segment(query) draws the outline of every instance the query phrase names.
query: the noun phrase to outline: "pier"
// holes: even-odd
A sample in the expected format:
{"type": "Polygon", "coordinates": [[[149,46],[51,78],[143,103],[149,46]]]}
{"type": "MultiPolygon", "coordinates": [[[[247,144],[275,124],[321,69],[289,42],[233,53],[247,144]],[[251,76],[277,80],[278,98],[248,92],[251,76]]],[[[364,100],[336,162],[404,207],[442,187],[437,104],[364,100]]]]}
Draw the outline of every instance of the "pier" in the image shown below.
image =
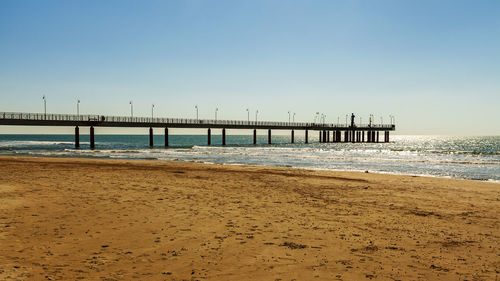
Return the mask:
{"type": "Polygon", "coordinates": [[[304,144],[309,144],[309,131],[318,131],[319,143],[363,143],[367,143],[390,142],[390,131],[395,131],[395,124],[356,124],[354,120],[354,113],[351,117],[351,124],[288,122],[260,121],[222,120],[196,119],[170,118],[128,117],[115,116],[93,115],[52,114],[36,113],[22,113],[0,112],[0,125],[23,126],[59,126],[74,127],[75,141],[75,148],[80,148],[80,127],[90,127],[90,148],[95,149],[95,127],[115,127],[144,128],[149,130],[149,146],[153,148],[153,128],[163,128],[165,137],[164,146],[169,147],[169,128],[188,128],[207,129],[207,145],[211,145],[211,129],[222,129],[222,145],[226,145],[226,131],[230,129],[253,129],[253,145],[257,144],[257,130],[267,130],[268,144],[272,144],[272,130],[287,130],[291,131],[290,143],[295,143],[295,131],[304,131],[304,144]],[[381,136],[383,133],[383,141],[381,136]]]}

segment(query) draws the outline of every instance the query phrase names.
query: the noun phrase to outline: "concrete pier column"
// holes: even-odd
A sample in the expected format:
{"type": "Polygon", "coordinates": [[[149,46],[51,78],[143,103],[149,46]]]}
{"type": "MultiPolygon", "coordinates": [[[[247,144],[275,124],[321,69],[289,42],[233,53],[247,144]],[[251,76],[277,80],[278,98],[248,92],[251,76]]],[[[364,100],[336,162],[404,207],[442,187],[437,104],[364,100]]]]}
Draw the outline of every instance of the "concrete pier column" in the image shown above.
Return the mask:
{"type": "Polygon", "coordinates": [[[376,134],[376,141],[378,144],[379,140],[379,131],[377,131],[376,134]]]}
{"type": "Polygon", "coordinates": [[[271,134],[271,129],[269,129],[268,132],[268,144],[271,144],[272,143],[271,134]]]}
{"type": "Polygon", "coordinates": [[[165,147],[168,147],[169,145],[169,135],[168,128],[165,128],[165,135],[164,133],[165,137],[165,141],[164,143],[165,147]]]}
{"type": "Polygon", "coordinates": [[[387,137],[386,138],[386,142],[390,142],[390,132],[388,131],[386,131],[387,137]]]}
{"type": "Polygon", "coordinates": [[[207,133],[207,145],[210,146],[211,144],[211,130],[212,129],[208,128],[207,133]]]}
{"type": "Polygon", "coordinates": [[[323,142],[326,143],[327,141],[327,131],[325,130],[323,130],[323,142]]]}
{"type": "Polygon", "coordinates": [[[291,133],[291,143],[294,144],[294,131],[292,128],[291,133]]]}
{"type": "Polygon", "coordinates": [[[151,126],[149,129],[149,146],[151,147],[155,146],[153,144],[153,129],[151,126]]]}
{"type": "Polygon", "coordinates": [[[319,131],[319,142],[322,143],[322,133],[323,132],[319,131]]]}
{"type": "Polygon", "coordinates": [[[375,140],[376,132],[374,131],[372,131],[372,135],[371,142],[375,142],[376,138],[375,140]]]}
{"type": "Polygon", "coordinates": [[[255,128],[253,131],[253,144],[256,145],[257,143],[257,132],[255,128]]]}
{"type": "Polygon", "coordinates": [[[371,142],[371,131],[367,131],[367,141],[368,143],[371,142]]]}
{"type": "Polygon", "coordinates": [[[349,139],[348,135],[348,131],[344,131],[344,142],[348,142],[348,137],[349,139]]]}
{"type": "Polygon", "coordinates": [[[365,132],[363,131],[361,131],[361,142],[365,142],[365,132]]]}
{"type": "Polygon", "coordinates": [[[222,145],[226,145],[226,131],[224,127],[222,130],[222,145]]]}
{"type": "Polygon", "coordinates": [[[95,141],[94,132],[94,128],[92,125],[90,128],[90,148],[93,149],[95,148],[95,141]]]}
{"type": "Polygon", "coordinates": [[[330,141],[330,131],[327,130],[326,132],[327,136],[327,143],[331,142],[330,141]]]}
{"type": "Polygon", "coordinates": [[[306,128],[305,133],[305,143],[308,144],[308,131],[306,128]]]}
{"type": "Polygon", "coordinates": [[[77,125],[75,128],[75,148],[79,148],[80,147],[79,132],[79,128],[77,125]]]}

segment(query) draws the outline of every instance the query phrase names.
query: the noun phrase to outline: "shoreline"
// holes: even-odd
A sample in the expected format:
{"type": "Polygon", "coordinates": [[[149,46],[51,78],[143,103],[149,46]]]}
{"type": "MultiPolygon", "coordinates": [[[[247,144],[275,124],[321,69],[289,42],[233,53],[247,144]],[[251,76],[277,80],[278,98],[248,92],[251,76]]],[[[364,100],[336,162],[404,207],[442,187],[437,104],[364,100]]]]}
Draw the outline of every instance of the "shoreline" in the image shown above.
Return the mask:
{"type": "Polygon", "coordinates": [[[438,280],[494,280],[500,276],[498,219],[500,194],[497,184],[466,180],[354,172],[339,172],[273,167],[154,161],[49,157],[0,157],[0,280],[74,279],[143,280],[177,280],[194,279],[217,280],[406,280],[413,279],[438,280]]]}
{"type": "Polygon", "coordinates": [[[258,165],[258,164],[253,165],[236,163],[219,163],[178,159],[174,160],[166,160],[155,158],[145,159],[147,158],[113,158],[109,156],[104,157],[80,156],[82,157],[67,156],[34,155],[0,155],[0,157],[10,157],[33,158],[52,158],[75,159],[90,159],[101,160],[124,161],[147,161],[173,163],[193,163],[211,165],[241,166],[256,167],[282,168],[289,169],[307,170],[314,171],[338,172],[367,173],[387,175],[418,177],[423,177],[443,179],[451,179],[478,182],[485,182],[489,183],[500,184],[500,180],[490,179],[470,179],[457,177],[423,174],[409,173],[407,174],[403,173],[379,171],[367,170],[350,170],[328,169],[305,167],[281,166],[258,165]]]}

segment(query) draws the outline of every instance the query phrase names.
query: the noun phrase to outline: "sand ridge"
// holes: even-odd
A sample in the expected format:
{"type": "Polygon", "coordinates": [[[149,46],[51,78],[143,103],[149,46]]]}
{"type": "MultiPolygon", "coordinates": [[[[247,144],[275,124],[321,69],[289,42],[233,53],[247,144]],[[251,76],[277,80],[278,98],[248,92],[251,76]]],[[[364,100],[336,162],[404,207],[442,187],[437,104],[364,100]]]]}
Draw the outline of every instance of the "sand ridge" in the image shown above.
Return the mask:
{"type": "Polygon", "coordinates": [[[495,280],[499,275],[500,261],[499,238],[500,184],[446,179],[362,173],[315,171],[285,168],[215,165],[173,162],[12,157],[0,157],[0,279],[6,280],[328,280],[495,280]]]}

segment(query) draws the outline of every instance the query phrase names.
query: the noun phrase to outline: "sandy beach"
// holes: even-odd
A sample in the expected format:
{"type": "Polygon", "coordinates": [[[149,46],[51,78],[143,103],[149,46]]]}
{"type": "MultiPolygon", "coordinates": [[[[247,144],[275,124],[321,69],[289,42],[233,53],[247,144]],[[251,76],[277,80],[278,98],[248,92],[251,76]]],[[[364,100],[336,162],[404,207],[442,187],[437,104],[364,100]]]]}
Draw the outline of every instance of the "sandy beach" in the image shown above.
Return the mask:
{"type": "Polygon", "coordinates": [[[283,168],[217,165],[175,162],[51,158],[0,157],[0,280],[321,280],[499,280],[500,272],[500,184],[473,181],[366,173],[315,171],[283,168]]]}

